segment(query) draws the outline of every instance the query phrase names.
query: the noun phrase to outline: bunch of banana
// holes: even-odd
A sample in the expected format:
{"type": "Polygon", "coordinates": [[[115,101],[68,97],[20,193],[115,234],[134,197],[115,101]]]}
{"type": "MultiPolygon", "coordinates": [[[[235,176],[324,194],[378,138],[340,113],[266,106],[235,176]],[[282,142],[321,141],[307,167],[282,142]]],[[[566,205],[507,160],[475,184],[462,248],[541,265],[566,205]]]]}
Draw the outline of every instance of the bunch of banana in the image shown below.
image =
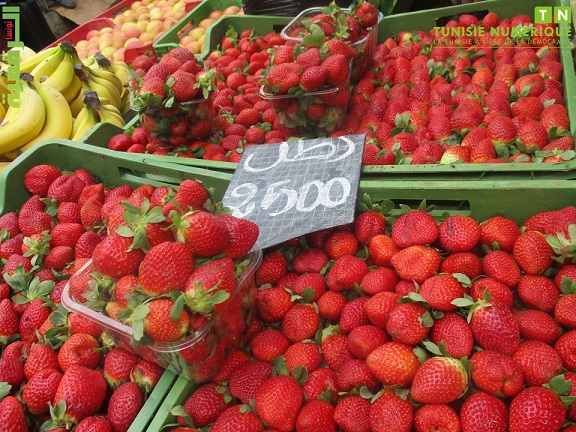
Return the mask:
{"type": "Polygon", "coordinates": [[[72,129],[70,135],[70,139],[76,141],[80,140],[85,134],[97,124],[103,122],[107,122],[113,124],[118,127],[123,128],[125,123],[120,112],[107,98],[101,97],[93,90],[87,90],[83,92],[83,107],[79,112],[72,125],[72,129]]]}
{"type": "Polygon", "coordinates": [[[5,154],[13,151],[28,143],[39,135],[43,128],[46,122],[46,114],[47,108],[45,102],[32,83],[33,77],[29,74],[22,74],[19,81],[20,89],[20,103],[19,107],[9,106],[5,116],[0,126],[0,154],[5,154]]]}
{"type": "MultiPolygon", "coordinates": [[[[130,71],[128,65],[125,63],[120,61],[112,62],[101,54],[98,51],[95,55],[84,60],[84,64],[89,67],[93,71],[98,71],[97,72],[105,71],[110,73],[119,79],[122,88],[121,95],[121,105],[117,107],[123,115],[130,110],[130,106],[129,102],[130,96],[127,88],[127,84],[130,79],[130,71]]],[[[108,78],[112,81],[115,81],[114,78],[108,78]]],[[[114,82],[117,87],[119,82],[114,82]]]]}
{"type": "Polygon", "coordinates": [[[7,83],[4,81],[3,77],[0,76],[0,122],[2,122],[3,121],[6,114],[6,110],[8,109],[8,96],[11,92],[11,91],[8,87],[7,83]]]}
{"type": "Polygon", "coordinates": [[[42,83],[30,80],[29,84],[38,94],[41,98],[45,106],[45,123],[37,136],[13,151],[5,152],[5,156],[12,160],[25,151],[31,148],[42,141],[57,138],[69,138],[72,128],[72,124],[73,120],[70,108],[67,101],[61,93],[53,87],[47,84],[46,82],[42,83]]]}

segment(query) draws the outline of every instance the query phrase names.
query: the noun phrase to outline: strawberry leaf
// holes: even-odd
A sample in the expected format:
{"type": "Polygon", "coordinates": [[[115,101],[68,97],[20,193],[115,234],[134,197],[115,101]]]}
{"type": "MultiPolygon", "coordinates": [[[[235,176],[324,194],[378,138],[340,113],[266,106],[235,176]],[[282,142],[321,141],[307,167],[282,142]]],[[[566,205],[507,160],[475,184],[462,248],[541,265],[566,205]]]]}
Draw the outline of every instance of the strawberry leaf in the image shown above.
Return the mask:
{"type": "Polygon", "coordinates": [[[428,352],[421,347],[417,346],[413,349],[414,354],[416,355],[418,359],[421,364],[425,362],[429,357],[428,352]]]}
{"type": "Polygon", "coordinates": [[[568,277],[566,276],[562,276],[561,285],[561,289],[564,294],[576,294],[576,281],[574,281],[568,277]]]}
{"type": "Polygon", "coordinates": [[[170,317],[172,321],[177,321],[180,317],[182,314],[185,304],[184,294],[178,296],[175,300],[170,312],[170,317]]]}
{"type": "Polygon", "coordinates": [[[443,354],[438,345],[434,344],[432,341],[424,340],[423,339],[422,343],[424,346],[429,352],[438,356],[442,356],[443,354]]]}
{"type": "Polygon", "coordinates": [[[132,327],[133,332],[132,336],[134,340],[139,341],[143,339],[144,333],[144,322],[150,310],[147,304],[141,304],[133,311],[131,315],[129,320],[132,327]]]}
{"type": "Polygon", "coordinates": [[[466,275],[462,273],[454,273],[453,275],[460,283],[466,287],[468,287],[471,285],[471,281],[469,277],[466,275]]]}
{"type": "Polygon", "coordinates": [[[564,374],[560,374],[552,378],[547,385],[551,390],[559,396],[563,396],[569,394],[573,386],[573,382],[570,380],[566,380],[564,374]]]}
{"type": "Polygon", "coordinates": [[[195,427],[193,422],[191,418],[184,408],[180,405],[177,405],[170,410],[170,414],[171,414],[176,417],[180,417],[184,420],[187,425],[191,427],[195,427]]]}
{"type": "Polygon", "coordinates": [[[0,400],[1,400],[10,393],[11,387],[13,387],[6,382],[0,382],[0,400]]]}

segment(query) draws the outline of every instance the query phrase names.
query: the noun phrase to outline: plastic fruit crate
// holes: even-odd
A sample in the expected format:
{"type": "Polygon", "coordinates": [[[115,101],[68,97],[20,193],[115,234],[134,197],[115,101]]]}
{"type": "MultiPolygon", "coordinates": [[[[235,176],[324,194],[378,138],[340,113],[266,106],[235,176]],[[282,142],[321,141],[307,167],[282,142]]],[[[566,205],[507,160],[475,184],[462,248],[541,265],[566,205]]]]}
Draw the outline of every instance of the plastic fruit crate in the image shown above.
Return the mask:
{"type": "MultiPolygon", "coordinates": [[[[238,278],[235,290],[227,301],[226,305],[196,331],[182,340],[170,342],[161,342],[135,347],[131,342],[132,330],[130,326],[115,320],[102,313],[93,310],[80,303],[71,295],[67,283],[62,293],[62,304],[67,310],[81,315],[98,324],[108,336],[114,340],[115,345],[134,353],[165,368],[170,369],[179,375],[195,383],[205,382],[217,373],[224,361],[226,353],[240,343],[254,316],[254,307],[256,296],[255,273],[261,261],[262,251],[256,246],[246,259],[249,260],[243,273],[238,278]]],[[[90,259],[75,275],[89,274],[94,270],[90,259]]]]}
{"type": "MultiPolygon", "coordinates": [[[[381,12],[379,12],[378,23],[370,29],[367,35],[363,38],[349,45],[356,51],[356,56],[353,60],[351,82],[354,84],[358,82],[369,68],[372,62],[377,44],[378,38],[378,26],[381,22],[384,16],[381,12]]],[[[304,26],[304,22],[322,12],[323,8],[319,7],[315,8],[310,8],[303,11],[288,24],[281,32],[281,36],[286,40],[297,41],[301,41],[306,34],[304,26]]],[[[343,13],[350,13],[350,8],[342,8],[343,13]]]]}
{"type": "MultiPolygon", "coordinates": [[[[165,54],[172,49],[180,46],[179,44],[181,32],[194,28],[203,20],[207,18],[213,11],[222,11],[230,6],[235,6],[242,7],[242,0],[204,0],[199,5],[180,20],[176,25],[166,32],[153,43],[154,50],[160,56],[165,54]]],[[[217,21],[206,29],[205,38],[205,48],[202,54],[207,55],[208,51],[207,48],[209,37],[208,33],[210,29],[217,21]]]]}
{"type": "MultiPolygon", "coordinates": [[[[576,200],[576,186],[572,181],[558,180],[547,180],[535,181],[528,185],[524,182],[512,181],[493,181],[489,182],[463,181],[456,183],[441,181],[389,181],[377,178],[363,178],[360,182],[358,194],[368,193],[375,202],[387,199],[394,201],[397,209],[399,204],[406,204],[415,207],[425,198],[427,205],[437,205],[437,209],[430,213],[439,221],[456,214],[469,216],[481,221],[496,215],[501,215],[512,219],[521,224],[531,216],[539,212],[557,209],[572,205],[576,200]]],[[[149,431],[160,431],[166,425],[175,423],[176,419],[170,412],[173,407],[184,403],[197,387],[185,379],[178,378],[149,425],[149,431]]],[[[401,216],[401,210],[393,210],[392,216],[401,216]]]]}

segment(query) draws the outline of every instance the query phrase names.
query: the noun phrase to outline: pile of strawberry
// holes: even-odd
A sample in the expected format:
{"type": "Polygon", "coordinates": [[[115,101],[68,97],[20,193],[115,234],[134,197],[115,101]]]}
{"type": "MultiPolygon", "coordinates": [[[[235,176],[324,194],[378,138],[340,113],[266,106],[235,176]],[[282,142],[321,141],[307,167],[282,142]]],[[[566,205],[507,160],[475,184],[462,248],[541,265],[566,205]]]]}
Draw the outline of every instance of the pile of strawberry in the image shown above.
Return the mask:
{"type": "MultiPolygon", "coordinates": [[[[172,149],[192,140],[205,138],[210,135],[211,129],[210,93],[214,88],[214,72],[206,69],[203,64],[194,54],[183,48],[177,48],[162,57],[159,61],[148,56],[138,56],[132,64],[133,76],[131,83],[131,104],[140,116],[141,125],[146,134],[147,141],[152,149],[172,149]]],[[[129,147],[119,145],[117,149],[127,151],[129,147]]],[[[142,146],[139,152],[143,152],[147,149],[142,146]]]]}
{"type": "Polygon", "coordinates": [[[76,432],[101,431],[126,431],[142,408],[147,397],[161,377],[163,368],[121,348],[114,347],[98,325],[74,312],[68,313],[61,304],[61,295],[69,277],[90,258],[93,250],[103,237],[100,212],[105,196],[113,197],[119,190],[126,194],[127,188],[107,190],[84,170],[65,173],[52,166],[40,165],[26,173],[24,185],[32,195],[17,212],[9,212],[0,217],[0,414],[2,430],[19,431],[35,430],[66,431],[76,425],[76,432]]]}
{"type": "Polygon", "coordinates": [[[506,36],[490,36],[490,28],[501,34],[517,34],[519,29],[526,28],[537,33],[555,24],[533,24],[526,14],[502,20],[492,11],[480,21],[473,15],[463,15],[447,24],[446,29],[478,27],[484,28],[484,34],[472,45],[447,36],[436,35],[436,31],[402,32],[394,39],[390,38],[377,47],[373,65],[354,89],[343,129],[348,133],[366,133],[368,138],[364,161],[365,165],[450,163],[561,162],[575,157],[568,116],[563,99],[562,69],[558,46],[551,42],[545,45],[535,36],[529,44],[525,38],[517,38],[514,43],[506,40],[506,36]]]}
{"type": "Polygon", "coordinates": [[[260,287],[257,302],[259,317],[244,340],[245,347],[231,351],[218,375],[192,393],[183,405],[172,410],[181,425],[172,430],[221,432],[232,430],[382,432],[409,431],[572,432],[576,429],[576,368],[576,267],[572,242],[576,237],[576,207],[536,214],[519,227],[513,220],[498,215],[479,224],[468,216],[452,215],[439,223],[423,208],[387,214],[391,202],[373,206],[371,202],[352,224],[311,233],[267,252],[255,277],[260,287]]]}
{"type": "Polygon", "coordinates": [[[291,136],[318,136],[334,130],[340,126],[346,113],[350,97],[350,64],[355,55],[354,50],[342,41],[334,39],[325,42],[321,29],[317,28],[318,32],[306,37],[301,43],[285,45],[276,49],[273,55],[273,62],[263,73],[263,85],[260,92],[263,98],[268,101],[275,113],[278,124],[290,129],[291,136]]]}
{"type": "Polygon", "coordinates": [[[360,0],[347,9],[341,9],[334,1],[324,8],[315,8],[310,11],[306,11],[284,30],[286,37],[292,40],[300,40],[313,34],[319,28],[322,32],[324,41],[335,40],[344,41],[354,51],[351,81],[355,84],[370,66],[377,41],[377,26],[380,14],[377,8],[371,2],[360,0]]]}

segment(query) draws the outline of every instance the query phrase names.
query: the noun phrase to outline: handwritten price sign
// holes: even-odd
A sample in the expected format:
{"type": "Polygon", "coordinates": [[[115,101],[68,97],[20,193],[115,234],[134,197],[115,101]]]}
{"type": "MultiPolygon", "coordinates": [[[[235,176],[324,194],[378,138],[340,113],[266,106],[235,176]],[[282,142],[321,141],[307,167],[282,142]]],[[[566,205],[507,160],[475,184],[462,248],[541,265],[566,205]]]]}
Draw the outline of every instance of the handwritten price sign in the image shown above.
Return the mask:
{"type": "Polygon", "coordinates": [[[254,146],[246,149],[223,199],[223,204],[231,209],[234,215],[255,222],[260,227],[259,246],[265,248],[278,244],[295,237],[322,229],[353,222],[365,135],[352,135],[350,136],[304,140],[254,146]]]}

